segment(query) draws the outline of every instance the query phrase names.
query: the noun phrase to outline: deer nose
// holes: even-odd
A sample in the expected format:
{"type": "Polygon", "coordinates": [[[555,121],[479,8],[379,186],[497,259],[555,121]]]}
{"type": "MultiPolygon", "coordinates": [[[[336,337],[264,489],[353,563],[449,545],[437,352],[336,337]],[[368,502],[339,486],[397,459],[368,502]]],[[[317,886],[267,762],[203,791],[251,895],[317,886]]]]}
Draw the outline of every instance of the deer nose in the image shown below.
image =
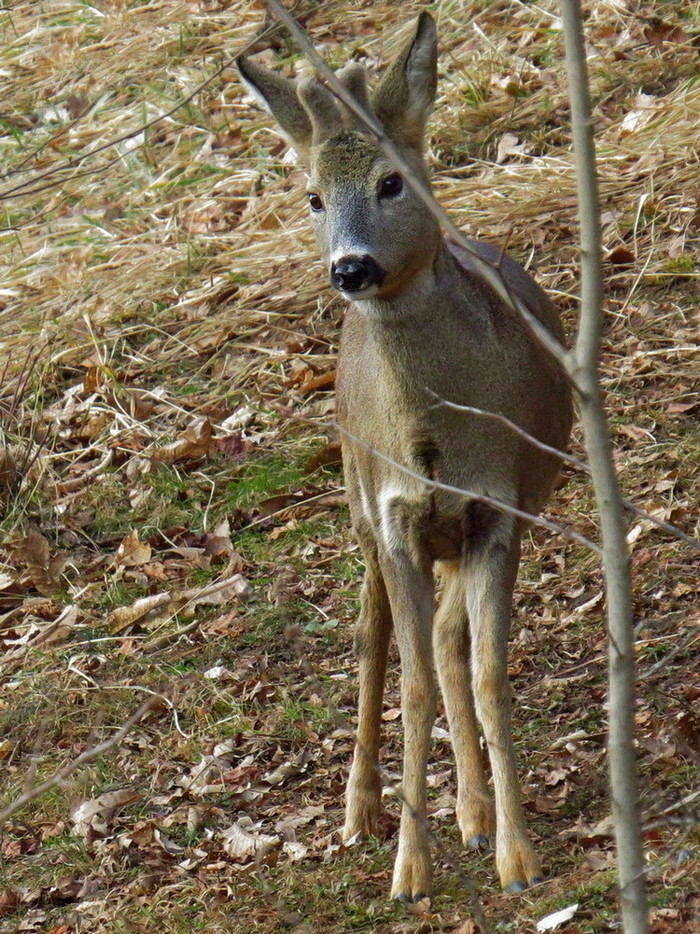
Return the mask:
{"type": "Polygon", "coordinates": [[[356,255],[350,255],[342,257],[336,262],[332,263],[330,276],[332,285],[343,292],[357,292],[362,291],[374,285],[381,285],[385,278],[386,274],[373,257],[367,254],[362,256],[356,255]]]}

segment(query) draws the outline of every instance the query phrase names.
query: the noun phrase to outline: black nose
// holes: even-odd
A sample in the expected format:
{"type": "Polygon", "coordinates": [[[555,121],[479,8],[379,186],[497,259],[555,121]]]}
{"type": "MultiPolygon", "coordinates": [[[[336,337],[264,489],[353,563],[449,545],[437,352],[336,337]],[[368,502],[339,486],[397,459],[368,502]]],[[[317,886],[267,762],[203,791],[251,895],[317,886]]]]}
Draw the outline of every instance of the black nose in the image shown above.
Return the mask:
{"type": "Polygon", "coordinates": [[[372,256],[366,254],[361,256],[357,255],[348,255],[333,263],[331,269],[331,283],[337,288],[345,292],[358,292],[366,289],[373,285],[381,285],[387,275],[372,256]]]}

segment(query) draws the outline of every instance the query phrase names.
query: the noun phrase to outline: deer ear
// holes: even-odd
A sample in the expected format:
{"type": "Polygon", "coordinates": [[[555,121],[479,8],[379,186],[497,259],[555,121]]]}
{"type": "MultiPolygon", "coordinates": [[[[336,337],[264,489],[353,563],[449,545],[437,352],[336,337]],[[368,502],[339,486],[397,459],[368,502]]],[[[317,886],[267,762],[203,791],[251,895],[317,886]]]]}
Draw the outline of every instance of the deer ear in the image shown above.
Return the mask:
{"type": "Polygon", "coordinates": [[[244,83],[258,101],[274,118],[285,138],[296,150],[301,158],[306,158],[311,145],[312,131],[311,121],[298,96],[295,83],[282,77],[269,69],[253,63],[248,59],[242,56],[235,60],[244,83]]]}
{"type": "Polygon", "coordinates": [[[386,72],[373,96],[373,107],[390,138],[400,143],[405,143],[420,151],[423,145],[425,126],[434,103],[437,86],[437,32],[433,18],[426,12],[422,12],[417,21],[415,34],[386,72]]]}

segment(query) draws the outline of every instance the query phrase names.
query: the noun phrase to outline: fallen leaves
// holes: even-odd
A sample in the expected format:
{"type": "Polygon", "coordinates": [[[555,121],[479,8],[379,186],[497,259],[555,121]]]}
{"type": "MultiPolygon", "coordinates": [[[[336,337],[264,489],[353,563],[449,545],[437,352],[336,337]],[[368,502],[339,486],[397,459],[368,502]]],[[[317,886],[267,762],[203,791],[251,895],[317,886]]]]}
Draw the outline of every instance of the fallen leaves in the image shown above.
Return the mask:
{"type": "Polygon", "coordinates": [[[640,93],[636,95],[633,102],[634,108],[627,112],[620,125],[619,130],[619,134],[621,138],[625,137],[638,132],[650,123],[658,111],[662,106],[662,102],[652,95],[640,93]]]}
{"type": "Polygon", "coordinates": [[[141,541],[136,530],[132,530],[119,546],[116,556],[116,565],[119,567],[137,567],[149,562],[151,558],[152,552],[150,545],[141,541]]]}
{"type": "Polygon", "coordinates": [[[11,914],[13,913],[20,903],[20,898],[17,892],[9,888],[3,888],[0,892],[0,917],[11,914]]]}
{"type": "Polygon", "coordinates": [[[279,846],[281,842],[279,837],[258,832],[255,833],[243,828],[239,822],[234,824],[222,833],[224,851],[228,855],[237,860],[262,857],[274,847],[279,846]]]}
{"type": "Polygon", "coordinates": [[[152,625],[169,615],[169,609],[172,602],[172,598],[170,592],[164,592],[137,599],[133,604],[123,607],[118,607],[111,611],[108,622],[112,633],[122,632],[137,622],[142,625],[152,625]]]}
{"type": "Polygon", "coordinates": [[[526,142],[520,140],[519,137],[512,133],[505,133],[498,142],[496,158],[496,164],[503,164],[510,156],[526,154],[530,148],[526,142]]]}
{"type": "Polygon", "coordinates": [[[88,843],[96,838],[107,834],[109,829],[109,823],[117,810],[122,807],[140,801],[141,795],[130,789],[122,789],[104,793],[95,799],[82,802],[74,808],[71,815],[74,832],[88,843]]]}
{"type": "Polygon", "coordinates": [[[190,464],[201,461],[210,453],[214,445],[213,429],[210,420],[205,418],[197,420],[182,433],[178,439],[166,445],[156,448],[149,454],[153,460],[167,464],[190,464]]]}
{"type": "Polygon", "coordinates": [[[565,908],[550,914],[538,921],[536,927],[538,932],[554,930],[573,918],[579,907],[579,903],[575,903],[565,908]]]}
{"type": "Polygon", "coordinates": [[[167,591],[140,598],[130,605],[116,608],[111,613],[109,619],[111,632],[122,632],[137,623],[148,628],[152,628],[163,620],[183,611],[191,615],[198,605],[221,605],[248,598],[251,593],[251,587],[242,574],[236,573],[228,577],[196,588],[190,588],[177,592],[167,591]]]}
{"type": "Polygon", "coordinates": [[[664,43],[677,44],[688,43],[692,38],[680,25],[667,22],[656,16],[651,16],[643,31],[645,39],[649,42],[656,45],[660,45],[664,43]]]}
{"type": "Polygon", "coordinates": [[[8,550],[12,561],[21,573],[15,581],[19,587],[33,586],[39,593],[49,595],[53,594],[59,582],[66,560],[65,554],[53,553],[49,541],[36,526],[30,526],[26,535],[10,541],[8,550]]]}

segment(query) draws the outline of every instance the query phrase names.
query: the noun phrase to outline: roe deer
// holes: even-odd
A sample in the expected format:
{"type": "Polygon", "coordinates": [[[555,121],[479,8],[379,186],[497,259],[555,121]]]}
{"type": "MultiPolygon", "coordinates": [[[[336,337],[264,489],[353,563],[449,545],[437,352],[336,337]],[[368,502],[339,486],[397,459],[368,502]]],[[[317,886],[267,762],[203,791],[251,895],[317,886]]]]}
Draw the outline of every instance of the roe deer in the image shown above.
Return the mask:
{"type": "MultiPolygon", "coordinates": [[[[308,197],[314,229],[333,284],[350,303],[344,322],[337,382],[337,409],[352,522],[367,563],[355,642],[359,663],[359,721],[356,747],[346,795],[345,839],[374,832],[380,807],[381,787],[378,765],[382,700],[391,628],[395,629],[401,659],[404,742],[403,807],[391,895],[413,901],[432,893],[432,872],[426,826],[426,766],[436,708],[435,664],[454,746],[458,783],[456,815],[465,845],[483,847],[495,836],[496,863],[503,887],[515,892],[541,880],[540,864],[527,837],[511,733],[511,702],[507,671],[507,644],[523,523],[508,514],[422,482],[427,478],[494,498],[533,514],[541,510],[558,472],[557,458],[540,450],[497,421],[436,406],[433,393],[443,399],[501,414],[550,447],[566,447],[572,419],[569,387],[515,313],[480,276],[470,253],[443,238],[435,219],[354,116],[315,78],[294,83],[242,57],[237,64],[247,85],[266,106],[309,170],[308,197]],[[485,738],[494,782],[495,804],[491,801],[482,764],[477,716],[485,738]],[[445,581],[439,607],[435,612],[434,569],[445,581]]],[[[437,35],[432,17],[422,13],[414,35],[369,97],[365,70],[355,62],[339,73],[339,78],[360,104],[372,111],[419,179],[428,184],[422,153],[425,124],[434,101],[437,81],[437,35]]],[[[553,305],[520,265],[504,256],[500,271],[510,289],[559,340],[561,328],[553,305]]],[[[472,250],[491,263],[499,263],[499,248],[473,241],[472,250]]]]}

